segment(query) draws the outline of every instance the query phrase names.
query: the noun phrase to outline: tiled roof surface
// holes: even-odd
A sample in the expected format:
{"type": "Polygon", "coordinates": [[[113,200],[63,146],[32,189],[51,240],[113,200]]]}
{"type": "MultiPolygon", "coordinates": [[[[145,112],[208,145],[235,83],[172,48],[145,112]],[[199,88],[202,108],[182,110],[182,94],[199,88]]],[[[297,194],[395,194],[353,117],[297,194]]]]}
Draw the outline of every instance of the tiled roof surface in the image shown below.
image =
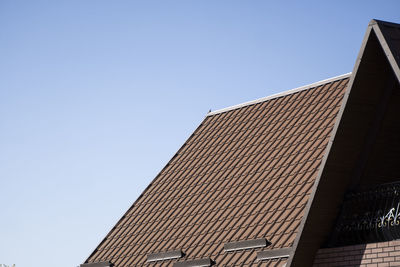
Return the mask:
{"type": "Polygon", "coordinates": [[[177,260],[167,260],[150,263],[146,262],[148,254],[176,250],[182,250],[186,255],[178,261],[210,257],[219,266],[283,266],[287,259],[264,261],[256,261],[257,251],[291,247],[294,241],[336,118],[348,81],[346,77],[322,85],[206,117],[199,127],[110,232],[88,259],[87,262],[111,261],[116,266],[172,266],[177,260]],[[272,243],[269,247],[230,252],[224,252],[224,244],[228,242],[254,239],[265,238],[272,243]]]}

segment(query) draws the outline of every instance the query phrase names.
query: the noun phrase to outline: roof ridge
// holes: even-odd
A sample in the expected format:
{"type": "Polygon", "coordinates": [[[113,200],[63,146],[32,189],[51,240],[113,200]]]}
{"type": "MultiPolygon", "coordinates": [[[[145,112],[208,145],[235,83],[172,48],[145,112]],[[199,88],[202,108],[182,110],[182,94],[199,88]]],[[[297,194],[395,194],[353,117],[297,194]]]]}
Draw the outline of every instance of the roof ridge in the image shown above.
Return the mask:
{"type": "Polygon", "coordinates": [[[400,24],[386,21],[376,19],[372,19],[369,23],[368,26],[371,26],[377,24],[383,25],[387,26],[392,27],[400,28],[400,24]]]}
{"type": "Polygon", "coordinates": [[[206,117],[207,116],[210,116],[229,111],[250,105],[259,103],[268,100],[284,96],[295,93],[312,88],[316,87],[320,85],[332,82],[350,77],[351,73],[351,72],[344,74],[326,79],[306,85],[278,93],[268,96],[249,101],[234,105],[207,113],[206,117]]]}

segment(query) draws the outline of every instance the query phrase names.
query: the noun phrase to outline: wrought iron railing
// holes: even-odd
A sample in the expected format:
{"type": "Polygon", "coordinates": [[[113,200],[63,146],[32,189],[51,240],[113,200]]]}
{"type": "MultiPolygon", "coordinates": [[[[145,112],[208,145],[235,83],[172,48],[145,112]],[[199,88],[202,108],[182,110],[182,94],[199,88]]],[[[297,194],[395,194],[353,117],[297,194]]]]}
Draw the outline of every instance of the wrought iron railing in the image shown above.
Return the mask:
{"type": "Polygon", "coordinates": [[[341,212],[339,216],[330,239],[327,246],[336,246],[386,241],[388,241],[400,238],[400,182],[383,184],[362,192],[350,192],[345,197],[341,212]]]}

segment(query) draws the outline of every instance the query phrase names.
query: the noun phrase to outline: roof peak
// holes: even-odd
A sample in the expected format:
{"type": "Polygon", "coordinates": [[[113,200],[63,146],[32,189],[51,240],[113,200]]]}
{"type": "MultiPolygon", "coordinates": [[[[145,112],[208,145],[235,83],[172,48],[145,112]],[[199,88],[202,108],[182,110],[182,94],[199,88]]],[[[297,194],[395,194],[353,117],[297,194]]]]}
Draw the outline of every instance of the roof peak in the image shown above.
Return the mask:
{"type": "Polygon", "coordinates": [[[305,90],[313,88],[321,85],[350,77],[351,73],[351,72],[344,74],[326,79],[299,87],[281,92],[264,97],[249,101],[238,104],[224,108],[213,111],[208,113],[206,116],[211,116],[236,109],[250,105],[255,104],[276,98],[280,97],[299,92],[305,90]]]}
{"type": "Polygon", "coordinates": [[[371,20],[368,25],[369,26],[377,24],[379,24],[391,27],[400,27],[400,24],[396,23],[390,22],[385,21],[376,19],[371,19],[371,20]]]}

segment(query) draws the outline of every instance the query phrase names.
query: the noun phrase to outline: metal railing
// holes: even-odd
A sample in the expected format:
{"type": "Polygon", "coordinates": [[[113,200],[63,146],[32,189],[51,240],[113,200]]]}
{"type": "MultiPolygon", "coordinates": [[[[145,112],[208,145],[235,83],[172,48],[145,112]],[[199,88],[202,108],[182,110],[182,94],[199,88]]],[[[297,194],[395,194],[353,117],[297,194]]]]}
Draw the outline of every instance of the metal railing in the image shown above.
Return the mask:
{"type": "Polygon", "coordinates": [[[371,189],[359,192],[351,192],[346,194],[340,215],[337,220],[336,225],[327,246],[336,246],[357,244],[388,241],[400,238],[400,182],[395,183],[383,184],[375,187],[371,189]]]}

